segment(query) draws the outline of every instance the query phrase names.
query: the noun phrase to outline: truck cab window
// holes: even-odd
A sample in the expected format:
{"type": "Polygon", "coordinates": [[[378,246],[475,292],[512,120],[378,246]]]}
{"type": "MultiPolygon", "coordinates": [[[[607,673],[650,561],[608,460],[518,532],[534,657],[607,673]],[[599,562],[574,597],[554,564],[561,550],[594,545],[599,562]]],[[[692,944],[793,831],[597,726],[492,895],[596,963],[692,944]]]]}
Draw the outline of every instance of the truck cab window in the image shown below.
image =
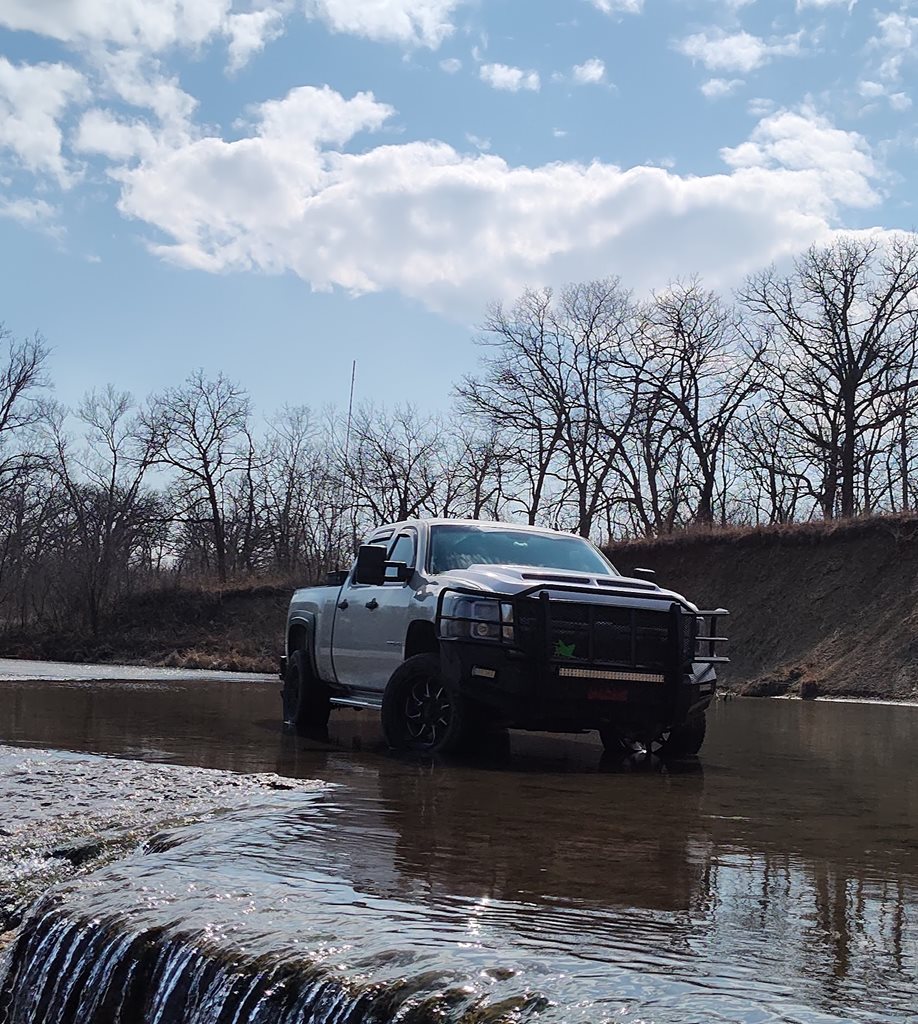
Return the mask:
{"type": "MultiPolygon", "coordinates": [[[[402,534],[396,540],[389,553],[388,560],[392,562],[403,562],[410,567],[414,567],[415,561],[415,538],[413,534],[402,534]]],[[[387,580],[396,580],[395,567],[389,566],[386,570],[387,580]]]]}

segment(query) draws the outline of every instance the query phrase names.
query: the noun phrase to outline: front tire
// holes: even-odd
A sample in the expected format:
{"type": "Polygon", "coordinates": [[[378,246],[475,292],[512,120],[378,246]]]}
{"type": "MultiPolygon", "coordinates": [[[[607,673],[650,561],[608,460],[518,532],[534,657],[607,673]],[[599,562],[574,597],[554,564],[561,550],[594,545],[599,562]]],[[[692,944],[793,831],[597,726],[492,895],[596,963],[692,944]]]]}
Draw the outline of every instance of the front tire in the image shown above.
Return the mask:
{"type": "Polygon", "coordinates": [[[609,754],[624,757],[631,757],[636,755],[655,756],[664,759],[682,759],[696,756],[704,742],[706,731],[706,717],[703,711],[692,715],[683,722],[666,730],[651,738],[640,737],[609,723],[600,727],[599,731],[605,751],[609,754]]]}
{"type": "Polygon", "coordinates": [[[706,713],[702,711],[691,716],[682,723],[671,730],[662,756],[674,758],[686,758],[693,757],[698,754],[704,741],[706,733],[706,713]]]}
{"type": "Polygon", "coordinates": [[[463,748],[470,732],[471,717],[467,703],[462,696],[444,680],[438,654],[426,653],[411,657],[394,671],[386,688],[382,704],[382,726],[386,741],[393,750],[429,754],[447,754],[463,748]]]}
{"type": "Polygon", "coordinates": [[[284,724],[301,732],[321,730],[327,726],[330,713],[330,703],[327,687],[313,672],[308,653],[302,649],[292,653],[288,661],[282,692],[284,724]]]}

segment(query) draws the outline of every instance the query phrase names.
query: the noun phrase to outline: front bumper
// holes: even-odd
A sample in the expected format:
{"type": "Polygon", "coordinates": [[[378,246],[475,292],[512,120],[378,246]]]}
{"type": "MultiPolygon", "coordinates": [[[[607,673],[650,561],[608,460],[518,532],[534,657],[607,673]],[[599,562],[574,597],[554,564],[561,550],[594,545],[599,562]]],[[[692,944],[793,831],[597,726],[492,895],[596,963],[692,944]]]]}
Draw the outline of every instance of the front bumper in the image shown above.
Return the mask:
{"type": "Polygon", "coordinates": [[[714,653],[718,617],[727,613],[723,610],[699,613],[676,602],[662,603],[658,593],[616,595],[613,601],[598,600],[594,588],[551,585],[532,588],[512,598],[501,598],[499,629],[486,641],[456,635],[457,615],[448,616],[450,636],[440,630],[441,661],[446,678],[455,688],[508,724],[528,728],[595,728],[609,721],[638,728],[668,728],[707,706],[715,694],[716,676],[712,664],[728,660],[714,653]],[[512,619],[503,617],[507,605],[512,603],[512,619]]]}
{"type": "Polygon", "coordinates": [[[612,721],[642,726],[652,722],[666,728],[707,707],[716,692],[716,675],[709,666],[694,666],[699,670],[680,674],[676,677],[655,673],[629,672],[626,668],[599,666],[566,666],[544,661],[492,645],[462,641],[440,641],[441,663],[445,677],[459,692],[509,726],[532,729],[595,728],[612,721]]]}

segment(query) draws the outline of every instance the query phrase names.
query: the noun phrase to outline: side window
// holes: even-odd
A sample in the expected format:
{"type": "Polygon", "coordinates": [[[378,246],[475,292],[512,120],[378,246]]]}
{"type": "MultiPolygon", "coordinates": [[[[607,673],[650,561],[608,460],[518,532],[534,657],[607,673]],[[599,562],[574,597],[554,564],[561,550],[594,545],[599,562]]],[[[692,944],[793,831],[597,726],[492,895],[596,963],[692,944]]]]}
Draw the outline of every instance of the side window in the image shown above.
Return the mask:
{"type": "MultiPolygon", "coordinates": [[[[388,561],[397,562],[403,562],[410,567],[415,567],[415,537],[413,533],[400,534],[389,552],[388,561]]],[[[395,567],[389,566],[386,570],[386,580],[396,580],[395,567]]]]}

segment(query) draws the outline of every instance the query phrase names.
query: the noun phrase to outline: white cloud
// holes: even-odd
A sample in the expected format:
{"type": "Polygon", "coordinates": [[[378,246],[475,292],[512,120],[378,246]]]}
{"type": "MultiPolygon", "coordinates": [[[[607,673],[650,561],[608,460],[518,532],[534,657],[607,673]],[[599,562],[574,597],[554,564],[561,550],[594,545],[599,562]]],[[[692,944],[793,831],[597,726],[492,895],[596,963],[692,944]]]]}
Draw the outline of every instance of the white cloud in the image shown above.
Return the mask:
{"type": "Polygon", "coordinates": [[[287,8],[286,4],[278,4],[247,12],[229,14],[224,28],[229,38],[228,53],[230,71],[237,71],[247,64],[253,55],[264,49],[265,45],[283,34],[284,18],[287,8]]]}
{"type": "Polygon", "coordinates": [[[439,62],[439,67],[448,74],[454,74],[461,70],[463,65],[460,59],[453,57],[451,58],[447,58],[439,62]]]}
{"type": "Polygon", "coordinates": [[[150,157],[158,149],[173,149],[197,138],[198,131],[191,121],[198,102],[180,87],[177,80],[164,74],[158,61],[132,50],[121,50],[114,53],[108,52],[98,58],[96,69],[104,82],[104,92],[126,106],[136,108],[144,114],[114,113],[97,105],[83,113],[73,140],[73,150],[85,154],[95,154],[119,161],[150,157]]]}
{"type": "Polygon", "coordinates": [[[98,109],[91,109],[82,115],[74,141],[76,151],[87,154],[97,154],[118,162],[130,161],[135,158],[152,156],[160,144],[158,136],[145,121],[118,119],[111,112],[98,109]]]}
{"type": "Polygon", "coordinates": [[[348,100],[327,86],[320,88],[305,86],[292,89],[284,99],[268,101],[254,108],[255,123],[258,135],[265,139],[315,148],[319,143],[342,145],[361,131],[378,129],[395,113],[393,108],[376,100],[372,93],[362,92],[348,100]]]}
{"type": "Polygon", "coordinates": [[[711,78],[703,83],[700,88],[704,96],[709,99],[717,99],[724,98],[733,94],[746,83],[741,79],[735,79],[711,78]]]}
{"type": "Polygon", "coordinates": [[[299,90],[254,110],[251,131],[234,142],[215,137],[195,139],[170,151],[160,148],[135,166],[115,170],[122,187],[120,210],[163,234],[153,251],[180,265],[212,271],[294,272],[316,289],[341,288],[356,293],[392,289],[434,308],[473,317],[486,299],[513,294],[525,286],[621,272],[639,289],[658,286],[691,267],[715,287],[729,287],[750,271],[830,236],[843,205],[866,206],[878,200],[873,184],[880,174],[860,136],[839,130],[812,112],[780,112],[763,120],[745,144],[723,151],[726,168],[722,174],[683,176],[659,167],[557,162],[535,167],[513,166],[493,154],[462,154],[440,141],[387,144],[354,151],[355,133],[382,127],[394,112],[366,93],[348,100],[329,90],[299,90]]]}
{"type": "Polygon", "coordinates": [[[918,18],[902,12],[891,12],[882,16],[877,15],[878,34],[869,41],[869,48],[881,52],[881,60],[878,70],[881,77],[891,80],[896,80],[901,76],[902,66],[907,59],[914,58],[918,45],[918,18]]]}
{"type": "Polygon", "coordinates": [[[361,35],[376,40],[435,47],[453,31],[452,13],[466,0],[250,0],[249,10],[235,10],[234,0],[4,0],[0,7],[0,27],[34,32],[90,51],[101,46],[121,47],[156,55],[174,47],[194,50],[221,38],[228,40],[229,69],[234,72],[283,31],[283,17],[297,4],[305,17],[322,20],[332,31],[361,35]]]}
{"type": "Polygon", "coordinates": [[[150,110],[163,125],[170,126],[181,132],[185,131],[197,106],[197,100],[182,89],[176,77],[163,74],[159,61],[144,56],[136,51],[121,50],[114,53],[107,53],[99,59],[97,67],[105,83],[105,88],[123,102],[134,107],[150,110]]]}
{"type": "Polygon", "coordinates": [[[611,14],[621,13],[634,14],[639,14],[643,12],[644,0],[590,0],[594,7],[604,13],[611,14]]]}
{"type": "Polygon", "coordinates": [[[355,34],[382,41],[392,41],[435,48],[453,32],[452,14],[464,0],[368,0],[306,0],[305,8],[308,15],[320,18],[334,31],[355,34]]]}
{"type": "MultiPolygon", "coordinates": [[[[858,94],[868,100],[885,99],[892,110],[903,112],[911,108],[912,101],[909,95],[903,91],[890,92],[886,84],[872,80],[860,80],[857,85],[858,94]]],[[[872,109],[873,105],[868,104],[865,110],[872,109]]]]}
{"type": "Polygon", "coordinates": [[[872,183],[881,175],[865,140],[857,133],[837,129],[825,118],[808,109],[797,112],[781,110],[764,118],[755,128],[748,141],[736,147],[721,149],[721,155],[727,164],[738,169],[753,169],[805,173],[819,178],[828,195],[847,206],[868,207],[878,202],[880,198],[872,183]]]}
{"type": "Polygon", "coordinates": [[[572,77],[575,83],[580,84],[596,84],[601,83],[604,79],[606,70],[604,62],[597,58],[592,58],[579,65],[575,65],[572,70],[572,77]]]}
{"type": "Polygon", "coordinates": [[[71,171],[62,153],[62,135],[60,120],[69,106],[84,99],[88,91],[86,80],[80,72],[64,64],[15,65],[0,56],[0,148],[11,150],[22,166],[32,172],[50,174],[64,187],[71,180],[71,171]]]}
{"type": "Polygon", "coordinates": [[[15,30],[27,30],[69,43],[109,43],[140,48],[155,52],[177,44],[192,47],[200,45],[222,30],[232,6],[232,0],[39,0],[4,0],[0,10],[0,24],[15,30]]]}
{"type": "Polygon", "coordinates": [[[760,119],[774,112],[776,105],[774,101],[768,98],[762,97],[754,97],[749,100],[746,105],[747,112],[752,116],[760,119]]]}
{"type": "Polygon", "coordinates": [[[877,18],[880,35],[875,39],[878,44],[889,49],[898,50],[906,50],[911,48],[914,42],[915,33],[918,26],[918,19],[903,13],[892,12],[877,18]]]}
{"type": "Polygon", "coordinates": [[[858,0],[796,0],[796,6],[798,11],[806,8],[825,9],[833,7],[847,7],[850,11],[855,5],[858,0]]]}
{"type": "Polygon", "coordinates": [[[881,83],[869,80],[863,80],[858,83],[857,90],[860,96],[871,99],[886,95],[886,87],[881,83]]]}
{"type": "Polygon", "coordinates": [[[540,89],[540,78],[538,72],[531,70],[526,70],[498,63],[482,64],[479,70],[480,79],[495,89],[516,92],[521,90],[536,91],[540,89]]]}
{"type": "Polygon", "coordinates": [[[9,199],[0,198],[0,217],[13,220],[29,226],[43,226],[52,222],[58,211],[50,204],[45,201],[25,198],[9,199]]]}
{"type": "Polygon", "coordinates": [[[800,52],[800,35],[793,35],[768,41],[744,31],[729,33],[717,27],[685,37],[676,44],[676,49],[685,55],[704,64],[708,70],[717,71],[748,73],[762,66],[777,56],[797,56],[800,52]]]}

